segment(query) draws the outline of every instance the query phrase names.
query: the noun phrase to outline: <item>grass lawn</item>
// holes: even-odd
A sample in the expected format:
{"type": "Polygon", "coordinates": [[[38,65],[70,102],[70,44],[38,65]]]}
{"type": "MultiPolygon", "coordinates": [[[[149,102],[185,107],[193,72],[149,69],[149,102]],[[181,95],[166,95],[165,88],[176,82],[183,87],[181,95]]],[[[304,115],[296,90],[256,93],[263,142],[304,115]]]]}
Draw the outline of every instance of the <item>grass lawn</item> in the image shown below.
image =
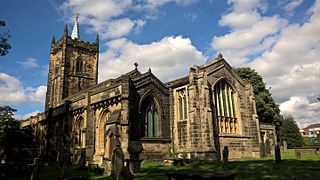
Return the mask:
{"type": "MultiPolygon", "coordinates": [[[[320,155],[302,155],[301,159],[297,161],[293,150],[291,150],[282,153],[282,164],[276,165],[272,157],[262,158],[263,159],[255,158],[251,158],[232,160],[229,163],[229,171],[239,173],[236,179],[239,180],[243,179],[247,180],[264,179],[280,179],[287,180],[291,179],[295,176],[320,176],[320,155]]],[[[142,172],[134,175],[134,179],[147,180],[151,179],[155,180],[167,179],[164,173],[182,169],[191,169],[212,170],[218,172],[223,172],[222,165],[217,163],[207,164],[191,164],[184,166],[166,166],[161,162],[155,162],[151,163],[142,163],[141,171],[142,172]]],[[[88,177],[91,179],[112,179],[106,176],[102,176],[92,171],[80,170],[76,170],[69,166],[66,170],[66,176],[81,176],[88,177]]],[[[59,170],[52,167],[46,167],[41,170],[40,179],[51,180],[49,179],[56,180],[59,174],[59,170]]],[[[29,179],[29,177],[10,177],[10,179],[29,179]]],[[[4,179],[1,176],[0,179],[4,179]]]]}

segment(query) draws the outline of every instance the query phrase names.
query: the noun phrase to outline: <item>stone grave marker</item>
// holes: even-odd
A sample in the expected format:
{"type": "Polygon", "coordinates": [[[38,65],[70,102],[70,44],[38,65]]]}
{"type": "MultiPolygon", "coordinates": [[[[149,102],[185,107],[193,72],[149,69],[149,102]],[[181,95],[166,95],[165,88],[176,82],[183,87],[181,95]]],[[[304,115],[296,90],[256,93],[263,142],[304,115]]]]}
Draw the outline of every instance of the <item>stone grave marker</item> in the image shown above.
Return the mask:
{"type": "Polygon", "coordinates": [[[287,150],[287,142],[285,141],[283,141],[283,149],[285,153],[287,150]]]}
{"type": "Polygon", "coordinates": [[[124,166],[120,172],[120,174],[117,178],[119,179],[117,180],[133,180],[133,176],[130,170],[129,165],[129,161],[127,158],[126,162],[126,166],[124,166]]]}
{"type": "Polygon", "coordinates": [[[120,147],[116,147],[113,151],[111,163],[111,176],[116,177],[117,177],[121,174],[120,173],[124,166],[124,155],[122,149],[120,147]]]}
{"type": "Polygon", "coordinates": [[[228,168],[228,157],[229,153],[228,146],[224,146],[223,153],[223,169],[227,170],[228,168]]]}

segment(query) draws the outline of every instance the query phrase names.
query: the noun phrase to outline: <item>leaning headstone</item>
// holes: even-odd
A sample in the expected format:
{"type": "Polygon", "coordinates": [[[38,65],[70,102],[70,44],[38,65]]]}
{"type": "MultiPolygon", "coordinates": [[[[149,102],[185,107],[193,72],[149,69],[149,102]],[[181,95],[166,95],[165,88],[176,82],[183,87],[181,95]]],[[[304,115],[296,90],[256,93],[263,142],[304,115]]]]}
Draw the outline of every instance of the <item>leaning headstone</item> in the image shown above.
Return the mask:
{"type": "Polygon", "coordinates": [[[112,156],[111,165],[111,176],[116,177],[117,177],[121,174],[120,173],[124,166],[124,155],[122,149],[120,147],[116,147],[113,152],[112,156]]]}
{"type": "Polygon", "coordinates": [[[265,154],[268,155],[266,156],[271,155],[271,151],[270,140],[268,139],[266,139],[265,146],[265,154]]]}
{"type": "Polygon", "coordinates": [[[287,150],[287,142],[285,141],[283,141],[283,149],[285,153],[287,150]]]}
{"type": "Polygon", "coordinates": [[[264,141],[261,141],[260,144],[260,157],[262,158],[266,156],[265,147],[264,141]]]}
{"type": "Polygon", "coordinates": [[[122,171],[121,169],[120,174],[117,179],[120,180],[133,180],[133,176],[131,172],[130,171],[129,164],[129,160],[126,160],[126,166],[122,168],[122,171]]]}
{"type": "Polygon", "coordinates": [[[223,153],[223,169],[226,169],[224,170],[228,169],[228,157],[229,153],[228,146],[224,146],[223,153]]]}

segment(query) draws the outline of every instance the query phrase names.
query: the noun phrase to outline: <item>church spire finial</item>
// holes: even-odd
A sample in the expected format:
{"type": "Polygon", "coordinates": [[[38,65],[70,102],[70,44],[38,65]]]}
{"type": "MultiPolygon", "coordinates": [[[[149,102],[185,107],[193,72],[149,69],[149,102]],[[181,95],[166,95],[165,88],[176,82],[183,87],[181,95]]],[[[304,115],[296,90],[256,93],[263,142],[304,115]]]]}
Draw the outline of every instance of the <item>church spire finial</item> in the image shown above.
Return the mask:
{"type": "Polygon", "coordinates": [[[95,42],[98,46],[99,44],[99,36],[97,32],[96,36],[96,40],[95,42]]]}
{"type": "Polygon", "coordinates": [[[63,35],[66,37],[68,36],[68,28],[67,24],[65,24],[64,33],[63,35]]]}
{"type": "Polygon", "coordinates": [[[76,13],[75,21],[73,29],[71,36],[72,39],[79,39],[79,30],[78,23],[79,13],[76,13]]]}
{"type": "Polygon", "coordinates": [[[55,36],[52,37],[52,42],[51,43],[52,45],[55,44],[55,36]]]}

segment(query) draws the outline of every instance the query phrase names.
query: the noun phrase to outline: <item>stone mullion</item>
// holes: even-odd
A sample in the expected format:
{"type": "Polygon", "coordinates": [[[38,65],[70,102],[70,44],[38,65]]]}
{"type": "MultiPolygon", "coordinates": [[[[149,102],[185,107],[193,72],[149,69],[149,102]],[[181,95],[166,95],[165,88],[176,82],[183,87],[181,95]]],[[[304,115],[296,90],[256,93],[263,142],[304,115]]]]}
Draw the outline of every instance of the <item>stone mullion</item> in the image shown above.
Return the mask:
{"type": "Polygon", "coordinates": [[[231,101],[232,101],[231,97],[232,95],[231,91],[232,93],[232,91],[230,87],[228,87],[228,101],[229,107],[230,117],[234,118],[232,117],[234,117],[233,110],[233,106],[231,101]]]}
{"type": "Polygon", "coordinates": [[[221,84],[223,83],[219,83],[219,99],[221,103],[220,102],[221,108],[221,116],[220,114],[221,118],[221,121],[220,126],[221,124],[220,128],[221,126],[221,132],[225,132],[224,119],[221,117],[224,117],[224,110],[223,106],[224,108],[222,93],[222,89],[221,84]]]}
{"type": "Polygon", "coordinates": [[[231,101],[231,91],[232,91],[230,87],[228,85],[228,101],[229,107],[230,125],[229,124],[230,128],[230,133],[233,133],[233,117],[234,117],[232,109],[233,107],[231,101]]]}
{"type": "Polygon", "coordinates": [[[215,103],[217,111],[217,116],[220,116],[220,105],[218,92],[218,88],[217,87],[213,88],[215,89],[214,96],[214,97],[216,104],[215,103]]]}

